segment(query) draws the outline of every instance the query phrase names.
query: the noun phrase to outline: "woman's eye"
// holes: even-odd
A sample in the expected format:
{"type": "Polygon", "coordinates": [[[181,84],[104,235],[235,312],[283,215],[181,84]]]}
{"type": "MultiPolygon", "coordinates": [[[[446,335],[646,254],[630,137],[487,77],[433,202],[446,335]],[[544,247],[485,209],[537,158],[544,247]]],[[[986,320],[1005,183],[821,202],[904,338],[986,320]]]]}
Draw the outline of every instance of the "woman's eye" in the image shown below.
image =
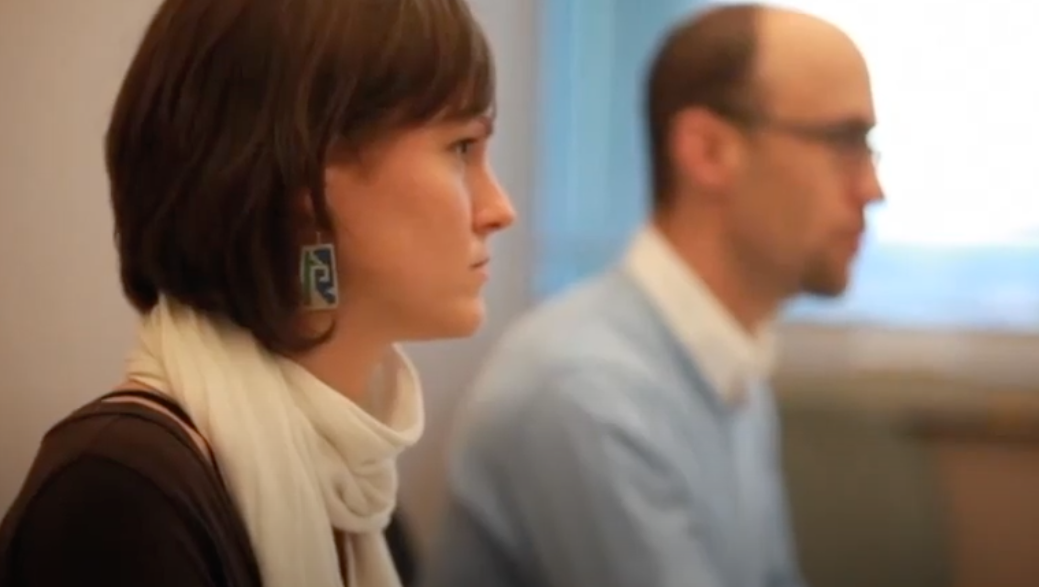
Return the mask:
{"type": "Polygon", "coordinates": [[[476,142],[475,140],[471,139],[465,139],[455,143],[452,148],[459,155],[463,157],[469,155],[476,142]]]}

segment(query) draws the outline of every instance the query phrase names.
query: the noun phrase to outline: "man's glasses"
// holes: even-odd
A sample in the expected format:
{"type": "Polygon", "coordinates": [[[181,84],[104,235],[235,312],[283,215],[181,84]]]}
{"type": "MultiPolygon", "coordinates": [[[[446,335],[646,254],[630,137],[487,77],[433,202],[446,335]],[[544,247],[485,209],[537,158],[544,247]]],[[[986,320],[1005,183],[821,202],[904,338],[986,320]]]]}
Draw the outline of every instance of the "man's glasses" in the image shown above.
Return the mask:
{"type": "Polygon", "coordinates": [[[795,121],[760,115],[753,115],[726,109],[721,110],[715,109],[715,113],[742,127],[753,130],[763,130],[781,133],[805,141],[822,145],[832,152],[844,167],[853,171],[861,169],[869,164],[875,165],[879,160],[879,154],[873,147],[870,140],[873,125],[867,121],[859,120],[820,122],[795,121]]]}

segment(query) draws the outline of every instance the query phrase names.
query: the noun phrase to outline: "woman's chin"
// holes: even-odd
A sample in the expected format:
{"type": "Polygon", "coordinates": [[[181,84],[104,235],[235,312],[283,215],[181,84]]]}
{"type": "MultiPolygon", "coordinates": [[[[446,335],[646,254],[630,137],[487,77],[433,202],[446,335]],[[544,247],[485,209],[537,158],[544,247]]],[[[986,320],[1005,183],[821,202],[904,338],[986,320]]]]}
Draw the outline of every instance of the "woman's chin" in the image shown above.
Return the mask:
{"type": "Polygon", "coordinates": [[[478,297],[457,302],[449,307],[443,308],[438,312],[432,313],[424,328],[409,339],[429,341],[435,340],[467,338],[477,333],[485,321],[486,313],[486,305],[482,297],[478,297]]]}

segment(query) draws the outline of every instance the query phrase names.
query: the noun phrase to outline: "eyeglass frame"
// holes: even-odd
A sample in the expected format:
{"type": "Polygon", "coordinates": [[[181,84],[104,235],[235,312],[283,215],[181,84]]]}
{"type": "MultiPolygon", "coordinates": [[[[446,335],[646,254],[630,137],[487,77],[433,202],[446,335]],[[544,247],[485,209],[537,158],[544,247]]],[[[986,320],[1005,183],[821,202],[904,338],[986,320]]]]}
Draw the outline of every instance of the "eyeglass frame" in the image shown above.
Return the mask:
{"type": "Polygon", "coordinates": [[[824,122],[810,122],[776,117],[761,113],[752,113],[743,109],[720,107],[710,107],[713,113],[746,130],[768,130],[824,146],[834,154],[845,168],[853,171],[861,169],[868,163],[876,166],[880,159],[880,153],[871,145],[870,136],[874,128],[874,123],[860,119],[853,119],[824,122]]]}

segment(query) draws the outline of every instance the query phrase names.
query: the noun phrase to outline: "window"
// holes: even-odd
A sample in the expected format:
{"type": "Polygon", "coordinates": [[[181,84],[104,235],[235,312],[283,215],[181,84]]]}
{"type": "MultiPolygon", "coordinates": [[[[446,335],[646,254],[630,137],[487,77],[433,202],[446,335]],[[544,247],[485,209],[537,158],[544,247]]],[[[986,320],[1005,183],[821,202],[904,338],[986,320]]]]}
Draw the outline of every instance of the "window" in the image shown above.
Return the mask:
{"type": "MultiPolygon", "coordinates": [[[[987,3],[946,3],[937,11],[929,0],[880,3],[869,0],[786,0],[782,4],[820,15],[843,27],[859,44],[870,65],[879,122],[875,144],[884,156],[879,171],[889,201],[870,213],[870,231],[858,261],[852,287],[840,301],[797,300],[787,309],[789,321],[835,324],[864,324],[919,329],[949,328],[1018,331],[1039,331],[1039,112],[1039,84],[1034,83],[1032,56],[1039,54],[1039,37],[1027,28],[1039,18],[1039,7],[1019,0],[993,0],[987,3]]],[[[614,261],[644,217],[648,183],[641,100],[646,64],[667,27],[694,7],[693,0],[570,0],[545,3],[546,28],[543,166],[535,226],[539,244],[536,269],[538,293],[550,294],[614,261]]]]}
{"type": "Polygon", "coordinates": [[[689,10],[689,0],[552,0],[541,3],[542,17],[542,121],[537,199],[533,208],[533,224],[536,247],[534,272],[536,295],[549,295],[602,268],[614,260],[645,215],[647,177],[641,107],[641,94],[645,68],[665,28],[689,10]]]}

